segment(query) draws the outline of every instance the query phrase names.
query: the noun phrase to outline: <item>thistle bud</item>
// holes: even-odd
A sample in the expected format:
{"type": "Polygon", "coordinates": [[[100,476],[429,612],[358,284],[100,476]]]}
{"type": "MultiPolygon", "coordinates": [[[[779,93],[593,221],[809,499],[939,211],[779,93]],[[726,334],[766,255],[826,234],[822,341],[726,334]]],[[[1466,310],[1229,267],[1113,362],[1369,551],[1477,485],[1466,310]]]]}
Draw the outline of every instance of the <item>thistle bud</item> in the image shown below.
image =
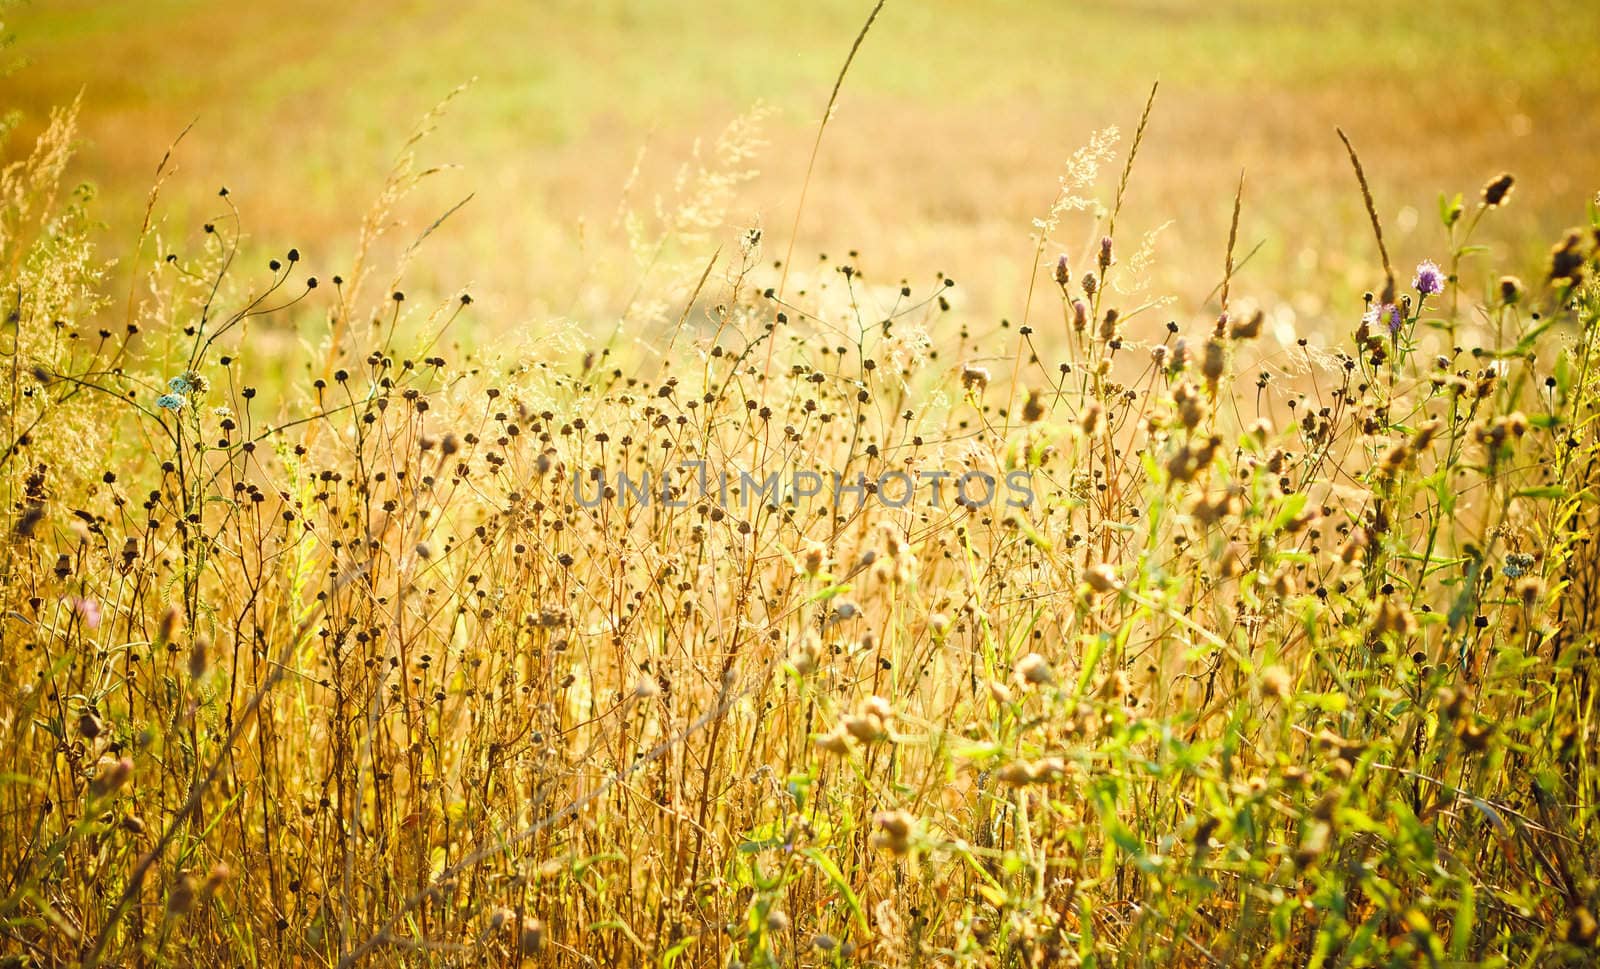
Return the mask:
{"type": "Polygon", "coordinates": [[[1023,408],[1023,420],[1027,423],[1036,423],[1044,417],[1045,409],[1040,390],[1032,389],[1029,393],[1023,408]]]}
{"type": "Polygon", "coordinates": [[[1482,192],[1483,202],[1487,207],[1496,207],[1504,203],[1512,189],[1514,182],[1514,177],[1509,173],[1503,173],[1486,184],[1482,192]]]}
{"type": "Polygon", "coordinates": [[[1502,277],[1499,282],[1499,290],[1502,301],[1508,305],[1514,305],[1520,301],[1523,290],[1523,285],[1519,277],[1508,275],[1502,277]]]}

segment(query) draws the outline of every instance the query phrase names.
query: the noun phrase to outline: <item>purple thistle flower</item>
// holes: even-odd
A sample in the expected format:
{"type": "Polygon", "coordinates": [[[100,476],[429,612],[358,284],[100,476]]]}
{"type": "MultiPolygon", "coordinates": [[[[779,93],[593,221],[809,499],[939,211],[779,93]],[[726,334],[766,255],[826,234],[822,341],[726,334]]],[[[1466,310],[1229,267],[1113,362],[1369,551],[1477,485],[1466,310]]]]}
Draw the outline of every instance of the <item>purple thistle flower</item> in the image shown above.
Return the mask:
{"type": "Polygon", "coordinates": [[[90,630],[97,630],[101,623],[102,617],[101,607],[97,600],[88,598],[76,598],[72,604],[73,608],[82,619],[85,627],[90,630]]]}
{"type": "Polygon", "coordinates": [[[1389,303],[1383,303],[1370,308],[1363,318],[1363,323],[1370,327],[1381,325],[1385,329],[1391,334],[1398,334],[1404,324],[1404,315],[1397,305],[1389,303]]]}
{"type": "Polygon", "coordinates": [[[1433,295],[1442,291],[1445,283],[1445,275],[1437,265],[1431,260],[1424,260],[1418,266],[1412,282],[1413,288],[1423,296],[1433,295]]]}
{"type": "Polygon", "coordinates": [[[1399,332],[1404,324],[1404,316],[1400,308],[1394,304],[1384,304],[1379,311],[1380,321],[1384,323],[1392,334],[1399,332]]]}

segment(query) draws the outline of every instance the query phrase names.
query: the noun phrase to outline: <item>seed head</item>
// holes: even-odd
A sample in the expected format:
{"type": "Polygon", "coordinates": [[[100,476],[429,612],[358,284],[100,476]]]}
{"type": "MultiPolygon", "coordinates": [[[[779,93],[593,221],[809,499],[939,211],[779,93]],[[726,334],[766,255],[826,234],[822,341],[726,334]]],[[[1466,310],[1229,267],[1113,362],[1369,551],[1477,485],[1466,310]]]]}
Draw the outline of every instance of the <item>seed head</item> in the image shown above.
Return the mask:
{"type": "Polygon", "coordinates": [[[872,839],[873,846],[886,850],[896,855],[904,855],[909,851],[916,824],[915,817],[902,810],[878,812],[874,819],[875,829],[872,839]]]}
{"type": "Polygon", "coordinates": [[[1509,173],[1503,173],[1487,183],[1482,190],[1483,203],[1489,207],[1496,207],[1504,204],[1510,193],[1514,184],[1514,176],[1509,173]]]}
{"type": "Polygon", "coordinates": [[[537,954],[543,950],[545,930],[541,920],[533,916],[526,916],[523,920],[520,933],[519,943],[520,951],[524,956],[537,954]]]}
{"type": "Polygon", "coordinates": [[[1503,302],[1508,305],[1514,305],[1520,301],[1523,291],[1523,284],[1518,277],[1511,275],[1501,277],[1499,284],[1500,295],[1503,302]]]}
{"type": "Polygon", "coordinates": [[[1048,685],[1054,681],[1053,672],[1048,661],[1043,656],[1036,652],[1030,652],[1019,659],[1014,666],[1014,671],[1017,677],[1022,683],[1033,686],[1048,685]]]}
{"type": "Polygon", "coordinates": [[[1260,333],[1264,320],[1264,312],[1258,309],[1246,320],[1236,320],[1232,322],[1230,332],[1231,338],[1237,340],[1255,339],[1260,333]]]}
{"type": "Polygon", "coordinates": [[[1038,389],[1031,389],[1029,393],[1023,408],[1023,420],[1027,423],[1035,423],[1042,419],[1046,410],[1041,393],[1038,389]]]}
{"type": "Polygon", "coordinates": [[[1116,574],[1115,570],[1108,564],[1098,563],[1085,570],[1084,574],[1085,582],[1092,591],[1097,594],[1104,594],[1116,591],[1121,588],[1121,583],[1116,574]]]}
{"type": "Polygon", "coordinates": [[[167,907],[167,911],[172,915],[180,918],[189,914],[193,909],[196,897],[197,884],[192,876],[186,872],[180,874],[169,893],[167,907]]]}
{"type": "Polygon", "coordinates": [[[1286,699],[1292,695],[1292,682],[1288,670],[1281,666],[1274,665],[1263,669],[1260,674],[1260,681],[1263,694],[1278,700],[1286,699]]]}

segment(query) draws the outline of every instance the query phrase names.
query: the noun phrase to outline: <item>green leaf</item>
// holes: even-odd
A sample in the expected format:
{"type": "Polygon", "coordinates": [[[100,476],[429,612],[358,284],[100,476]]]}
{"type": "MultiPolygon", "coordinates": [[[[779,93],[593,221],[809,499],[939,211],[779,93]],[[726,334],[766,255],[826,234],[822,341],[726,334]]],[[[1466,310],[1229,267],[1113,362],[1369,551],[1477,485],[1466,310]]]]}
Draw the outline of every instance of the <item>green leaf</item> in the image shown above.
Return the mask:
{"type": "Polygon", "coordinates": [[[829,880],[845,901],[858,931],[864,936],[870,933],[860,901],[833,860],[817,848],[806,848],[803,853],[829,880]]]}
{"type": "Polygon", "coordinates": [[[1451,199],[1441,192],[1439,198],[1439,213],[1442,224],[1447,228],[1452,227],[1459,219],[1463,210],[1463,197],[1459,192],[1451,199]]]}
{"type": "Polygon", "coordinates": [[[1274,517],[1269,527],[1269,532],[1276,532],[1281,530],[1303,510],[1308,500],[1308,494],[1303,491],[1297,491],[1286,498],[1281,504],[1279,511],[1274,517]]]}
{"type": "Polygon", "coordinates": [[[1520,489],[1516,493],[1517,497],[1544,499],[1557,499],[1567,497],[1568,489],[1563,486],[1550,485],[1520,489]]]}

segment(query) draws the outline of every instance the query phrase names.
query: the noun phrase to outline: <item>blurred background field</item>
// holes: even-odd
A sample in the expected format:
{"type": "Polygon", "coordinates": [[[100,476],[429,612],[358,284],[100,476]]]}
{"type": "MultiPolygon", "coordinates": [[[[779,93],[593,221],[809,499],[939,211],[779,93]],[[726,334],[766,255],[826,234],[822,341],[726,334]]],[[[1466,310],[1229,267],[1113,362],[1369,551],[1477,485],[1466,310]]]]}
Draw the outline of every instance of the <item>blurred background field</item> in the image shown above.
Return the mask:
{"type": "MultiPolygon", "coordinates": [[[[1159,240],[1156,291],[1178,297],[1172,315],[1199,313],[1215,282],[1236,179],[1248,171],[1240,251],[1258,246],[1238,290],[1271,305],[1302,335],[1336,340],[1360,310],[1351,300],[1378,281],[1363,209],[1333,126],[1342,125],[1361,149],[1399,267],[1444,249],[1435,208],[1440,191],[1471,193],[1503,168],[1519,175],[1516,203],[1491,229],[1498,256],[1534,261],[1600,187],[1599,5],[1561,2],[1341,3],[1158,0],[1091,5],[1003,0],[889,3],[854,65],[822,149],[795,250],[797,267],[858,249],[857,266],[878,282],[957,277],[957,304],[978,328],[1019,313],[1032,254],[1029,222],[1049,205],[1063,161],[1098,127],[1121,125],[1126,143],[1153,80],[1163,88],[1132,186],[1125,226],[1139,234],[1172,220],[1159,240]]],[[[768,258],[784,251],[818,116],[870,2],[634,2],[253,4],[69,1],[13,6],[6,23],[20,67],[4,80],[6,106],[22,109],[22,137],[42,126],[49,107],[82,95],[85,143],[74,173],[98,186],[109,251],[127,251],[162,151],[193,120],[161,204],[167,249],[192,245],[202,221],[222,214],[216,188],[227,185],[262,259],[299,245],[312,272],[336,273],[350,261],[361,217],[414,122],[455,86],[476,77],[419,154],[424,165],[452,165],[405,202],[409,238],[465,195],[476,196],[434,235],[406,283],[451,291],[466,285],[485,306],[479,327],[510,327],[559,315],[599,325],[642,273],[626,251],[619,210],[647,212],[729,121],[762,102],[769,107],[754,178],[729,200],[723,244],[745,225],[765,228],[768,258]]]]}

